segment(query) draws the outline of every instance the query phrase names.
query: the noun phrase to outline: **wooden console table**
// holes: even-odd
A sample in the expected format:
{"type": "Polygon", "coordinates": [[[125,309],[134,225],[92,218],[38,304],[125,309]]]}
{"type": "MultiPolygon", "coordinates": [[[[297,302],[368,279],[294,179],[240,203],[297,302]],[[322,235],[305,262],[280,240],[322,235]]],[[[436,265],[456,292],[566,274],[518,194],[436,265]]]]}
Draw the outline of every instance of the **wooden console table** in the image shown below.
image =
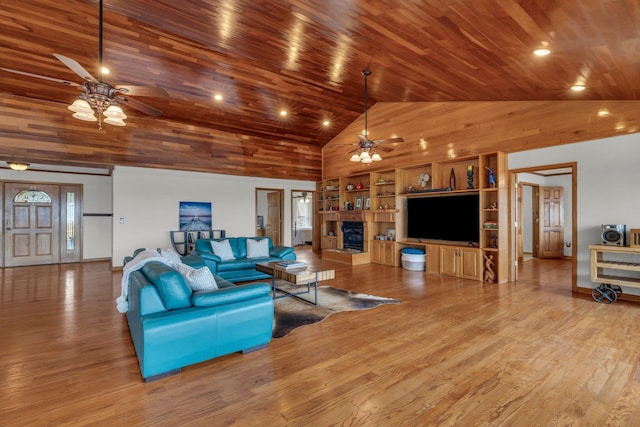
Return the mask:
{"type": "Polygon", "coordinates": [[[632,247],[622,247],[606,245],[590,245],[591,259],[591,281],[603,284],[640,288],[640,248],[632,247]]]}

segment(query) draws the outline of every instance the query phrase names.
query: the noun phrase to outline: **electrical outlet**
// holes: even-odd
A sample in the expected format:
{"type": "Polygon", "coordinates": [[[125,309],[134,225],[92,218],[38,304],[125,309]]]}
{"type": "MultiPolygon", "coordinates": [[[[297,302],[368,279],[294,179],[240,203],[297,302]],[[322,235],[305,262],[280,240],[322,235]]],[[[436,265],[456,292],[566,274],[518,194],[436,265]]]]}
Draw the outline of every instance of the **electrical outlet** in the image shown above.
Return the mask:
{"type": "Polygon", "coordinates": [[[120,217],[119,222],[121,223],[119,224],[124,224],[125,222],[125,221],[124,217],[120,217]]]}

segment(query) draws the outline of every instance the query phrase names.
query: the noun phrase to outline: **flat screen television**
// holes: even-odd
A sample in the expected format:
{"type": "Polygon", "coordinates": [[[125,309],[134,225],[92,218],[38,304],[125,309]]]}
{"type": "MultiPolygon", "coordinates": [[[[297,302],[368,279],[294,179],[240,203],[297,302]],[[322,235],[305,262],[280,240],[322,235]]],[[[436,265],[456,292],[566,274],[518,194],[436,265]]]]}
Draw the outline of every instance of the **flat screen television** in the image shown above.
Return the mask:
{"type": "Polygon", "coordinates": [[[408,198],[407,203],[407,237],[416,239],[453,241],[478,244],[480,235],[479,212],[479,193],[463,194],[442,195],[426,197],[408,198]]]}

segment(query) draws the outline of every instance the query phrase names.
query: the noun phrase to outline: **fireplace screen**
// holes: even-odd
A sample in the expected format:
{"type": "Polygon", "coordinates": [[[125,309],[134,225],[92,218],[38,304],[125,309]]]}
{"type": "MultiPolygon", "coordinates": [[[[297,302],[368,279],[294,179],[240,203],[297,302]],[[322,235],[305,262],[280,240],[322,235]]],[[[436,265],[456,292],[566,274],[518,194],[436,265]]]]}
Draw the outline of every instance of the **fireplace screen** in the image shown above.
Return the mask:
{"type": "Polygon", "coordinates": [[[343,241],[343,248],[348,249],[353,249],[363,251],[364,247],[363,238],[364,233],[364,229],[363,222],[358,222],[346,221],[342,223],[343,241]]]}

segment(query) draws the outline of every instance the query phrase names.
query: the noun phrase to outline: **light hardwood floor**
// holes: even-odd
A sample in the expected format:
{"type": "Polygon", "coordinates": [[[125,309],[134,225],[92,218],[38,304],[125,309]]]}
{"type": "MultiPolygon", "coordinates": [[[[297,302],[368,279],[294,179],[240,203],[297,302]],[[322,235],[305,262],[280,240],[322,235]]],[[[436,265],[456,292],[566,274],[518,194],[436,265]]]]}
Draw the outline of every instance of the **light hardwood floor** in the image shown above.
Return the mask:
{"type": "MultiPolygon", "coordinates": [[[[266,349],[245,355],[234,354],[186,368],[177,375],[149,383],[142,382],[125,318],[115,310],[114,301],[120,291],[120,272],[111,272],[107,262],[1,269],[0,334],[0,426],[50,425],[179,426],[320,426],[335,425],[380,426],[474,425],[493,426],[607,425],[626,426],[640,425],[640,305],[634,303],[596,304],[590,297],[570,294],[570,262],[533,260],[524,265],[519,283],[491,285],[376,265],[350,266],[333,263],[337,278],[325,284],[402,300],[401,304],[384,306],[367,311],[338,313],[317,324],[299,328],[286,337],[273,340],[266,349]]],[[[311,252],[299,250],[302,258],[321,263],[311,252]]]]}

